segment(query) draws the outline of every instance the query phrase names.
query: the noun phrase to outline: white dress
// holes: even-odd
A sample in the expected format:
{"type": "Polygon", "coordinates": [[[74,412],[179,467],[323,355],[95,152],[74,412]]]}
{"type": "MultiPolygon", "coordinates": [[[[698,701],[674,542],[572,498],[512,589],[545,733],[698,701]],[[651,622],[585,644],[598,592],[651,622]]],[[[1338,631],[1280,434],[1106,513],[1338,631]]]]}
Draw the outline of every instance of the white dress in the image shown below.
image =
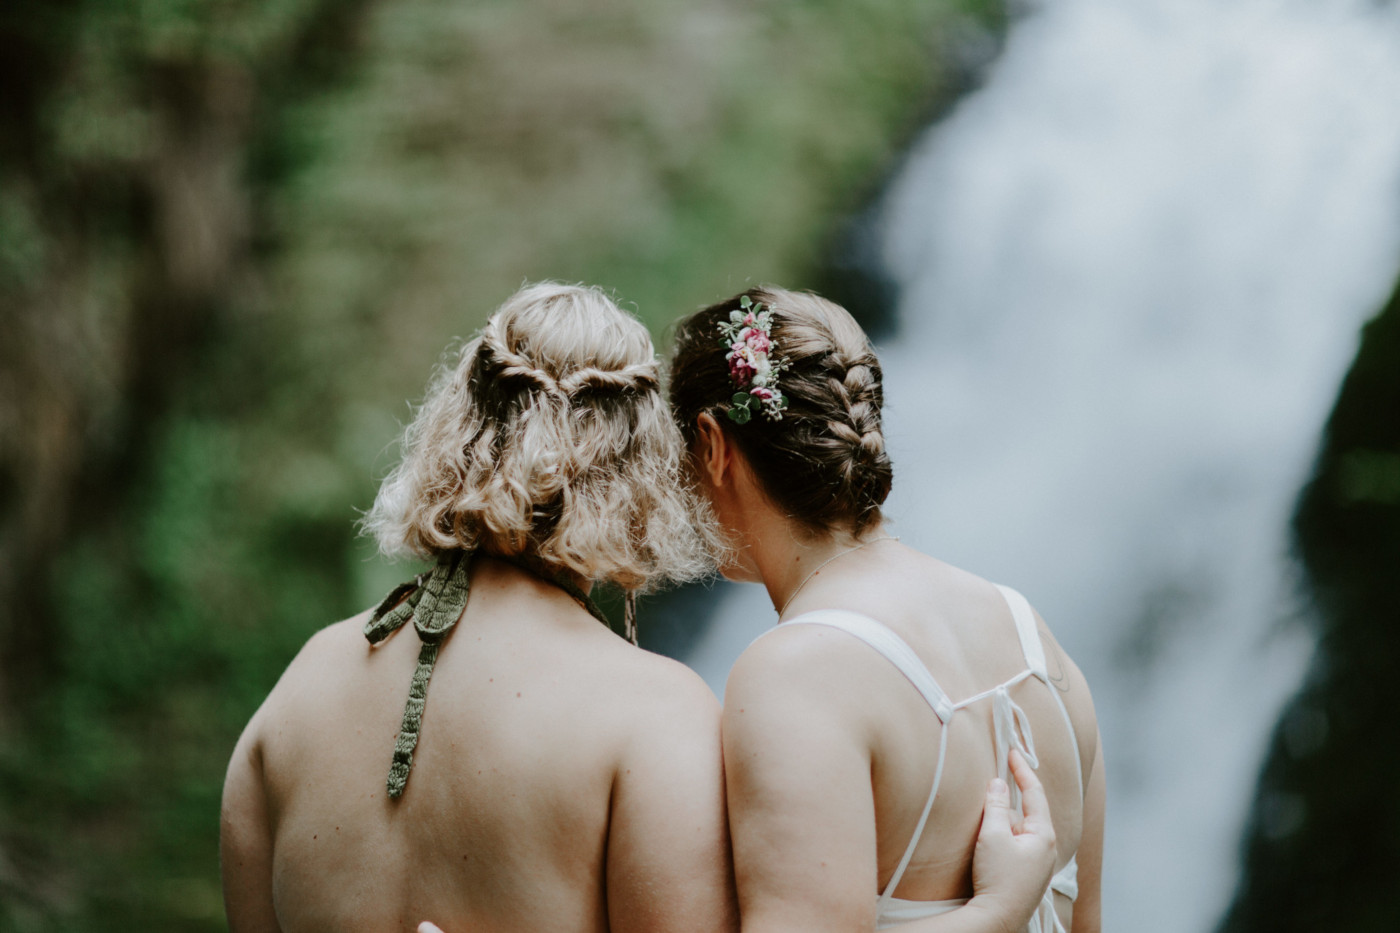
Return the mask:
{"type": "MultiPolygon", "coordinates": [[[[1009,779],[1008,751],[1014,744],[1033,768],[1039,766],[1030,723],[1023,709],[1010,698],[1009,689],[1032,676],[1044,683],[1061,710],[1073,749],[1081,797],[1084,789],[1084,778],[1073,725],[1059,692],[1049,684],[1044,651],[1031,607],[1022,595],[1008,587],[998,586],[1013,615],[1027,667],[1020,673],[997,686],[955,703],[950,700],[911,647],[887,626],[866,616],[845,610],[815,610],[782,623],[782,627],[811,623],[839,629],[866,643],[892,663],[917,689],[945,727],[956,712],[985,699],[992,699],[999,777],[1009,779]]],[[[943,727],[932,787],[913,835],[891,879],[876,903],[876,929],[881,929],[954,910],[968,900],[916,901],[893,897],[921,837],[939,789],[946,757],[948,729],[943,727]]],[[[1054,892],[1059,892],[1074,901],[1078,894],[1076,861],[1073,853],[1067,863],[1055,873],[1027,929],[1027,933],[1067,933],[1054,910],[1054,892]]],[[[1021,807],[1020,793],[1014,782],[1009,782],[1013,809],[1021,807]]]]}

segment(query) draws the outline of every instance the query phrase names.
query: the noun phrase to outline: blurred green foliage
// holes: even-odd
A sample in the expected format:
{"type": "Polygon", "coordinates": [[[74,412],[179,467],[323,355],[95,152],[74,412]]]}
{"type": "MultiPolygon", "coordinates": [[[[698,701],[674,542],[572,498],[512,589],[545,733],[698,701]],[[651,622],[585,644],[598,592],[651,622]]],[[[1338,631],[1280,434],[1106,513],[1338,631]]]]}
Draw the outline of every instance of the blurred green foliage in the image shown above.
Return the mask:
{"type": "Polygon", "coordinates": [[[870,196],[910,136],[951,92],[949,54],[961,32],[1000,29],[1000,6],[991,0],[772,0],[744,5],[705,0],[462,2],[424,0],[12,0],[0,14],[0,324],[0,688],[0,931],[222,929],[217,859],[218,807],[224,765],[238,732],[309,633],[368,604],[404,573],[378,561],[352,527],[390,463],[397,430],[449,340],[467,336],[522,280],[549,277],[610,285],[662,336],[669,319],[759,280],[812,285],[839,221],[870,196]]]}

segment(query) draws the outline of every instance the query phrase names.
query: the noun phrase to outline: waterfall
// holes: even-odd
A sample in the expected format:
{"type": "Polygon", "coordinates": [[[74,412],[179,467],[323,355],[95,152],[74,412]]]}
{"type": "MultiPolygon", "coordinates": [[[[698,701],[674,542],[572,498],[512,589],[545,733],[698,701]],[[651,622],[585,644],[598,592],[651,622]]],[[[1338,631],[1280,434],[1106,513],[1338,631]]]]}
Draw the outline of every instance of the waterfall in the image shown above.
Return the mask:
{"type": "MultiPolygon", "coordinates": [[[[1105,929],[1205,933],[1217,924],[1237,881],[1240,832],[1269,731],[1312,651],[1288,554],[1288,520],[1361,323],[1378,307],[1395,279],[1400,238],[1400,9],[1352,0],[1053,0],[1017,19],[988,82],[916,143],[882,203],[883,256],[900,293],[898,334],[885,348],[888,429],[897,482],[888,510],[906,543],[1027,593],[1088,677],[1099,709],[1110,787],[1104,886],[1105,929]]],[[[735,656],[775,618],[761,588],[728,586],[713,621],[687,658],[718,691],[735,656]]]]}

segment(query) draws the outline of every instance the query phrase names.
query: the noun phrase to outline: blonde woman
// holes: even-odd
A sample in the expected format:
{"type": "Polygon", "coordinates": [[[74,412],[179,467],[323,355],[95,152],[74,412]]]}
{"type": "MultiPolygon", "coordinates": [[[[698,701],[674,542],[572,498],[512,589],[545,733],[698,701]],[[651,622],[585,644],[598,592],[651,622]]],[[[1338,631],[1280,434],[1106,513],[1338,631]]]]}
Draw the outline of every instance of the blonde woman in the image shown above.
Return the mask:
{"type": "MultiPolygon", "coordinates": [[[[881,367],[864,333],[844,309],[813,295],[766,287],[753,289],[691,316],[679,328],[672,373],[671,404],[708,498],[733,547],[722,571],[729,579],[761,582],[768,590],[780,624],[746,650],[733,669],[726,688],[723,733],[730,826],[744,933],[848,931],[968,915],[956,907],[979,902],[973,862],[987,781],[1026,760],[1036,765],[1047,792],[1058,849],[1054,879],[1045,876],[1029,910],[1006,930],[1097,932],[1105,775],[1093,704],[1085,680],[1023,597],[903,545],[887,530],[881,510],[894,478],[881,426],[881,367]]],[[[1007,457],[1030,457],[1008,437],[1007,457]]]]}
{"type": "Polygon", "coordinates": [[[429,576],[395,594],[378,610],[332,625],[310,639],[249,723],[234,752],[225,785],[222,830],[223,887],[232,931],[407,931],[427,915],[466,931],[715,931],[732,926],[733,906],[720,765],[718,701],[694,672],[618,639],[589,612],[586,591],[594,581],[612,581],[630,590],[702,574],[711,566],[679,473],[679,437],[658,389],[657,365],[648,332],[597,289],[543,283],[527,287],[508,299],[435,382],[407,434],[402,462],[385,481],[366,523],[384,550],[436,560],[429,576]]]}
{"type": "MultiPolygon", "coordinates": [[[[453,931],[727,931],[737,927],[726,826],[717,701],[694,673],[614,636],[590,608],[587,591],[593,582],[613,581],[629,591],[706,572],[712,550],[682,474],[680,436],[659,393],[653,347],[644,328],[596,289],[546,284],[529,286],[507,300],[434,384],[407,433],[402,461],[385,482],[366,523],[385,551],[433,559],[432,571],[395,591],[375,610],[326,628],[308,642],[250,722],[236,748],[226,778],[222,828],[224,890],[231,931],[392,931],[431,917],[453,931]]],[[[1024,894],[1048,868],[1049,834],[1032,823],[1017,832],[995,794],[979,865],[998,895],[1024,894]]]]}

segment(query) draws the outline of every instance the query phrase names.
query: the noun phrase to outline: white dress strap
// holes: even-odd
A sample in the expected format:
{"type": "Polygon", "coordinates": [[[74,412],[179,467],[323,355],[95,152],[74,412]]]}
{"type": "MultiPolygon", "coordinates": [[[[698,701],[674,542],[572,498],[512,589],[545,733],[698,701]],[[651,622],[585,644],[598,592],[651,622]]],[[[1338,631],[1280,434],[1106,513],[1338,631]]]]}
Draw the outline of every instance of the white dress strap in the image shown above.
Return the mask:
{"type": "MultiPolygon", "coordinates": [[[[816,610],[801,615],[781,625],[818,624],[839,629],[864,642],[886,658],[913,684],[938,717],[944,727],[956,710],[931,673],[908,644],[887,626],[861,614],[843,610],[816,610]]],[[[910,862],[924,831],[941,783],[945,765],[949,730],[941,728],[937,763],[931,788],[920,816],[907,847],[896,869],[877,902],[877,916],[888,910],[895,891],[910,862]]]]}
{"type": "MultiPolygon", "coordinates": [[[[1045,652],[1033,611],[1024,596],[1012,588],[998,584],[998,589],[1011,611],[1029,672],[1044,684],[1054,698],[1066,725],[1076,769],[1081,798],[1084,791],[1083,767],[1074,726],[1059,690],[1050,682],[1045,652]]],[[[1019,706],[1011,701],[1006,691],[1008,685],[997,688],[995,716],[997,754],[1002,778],[1007,778],[1006,748],[1009,744],[1002,735],[1023,736],[1027,741],[1019,746],[1033,768],[1038,766],[1029,729],[1029,721],[1019,706]]],[[[1061,893],[1072,901],[1077,898],[1077,860],[1073,856],[1052,878],[1050,884],[1028,927],[1028,933],[1066,933],[1054,908],[1054,893],[1061,893]]],[[[1012,784],[1013,809],[1020,809],[1020,801],[1016,786],[1012,784]]]]}
{"type": "MultiPolygon", "coordinates": [[[[994,741],[999,775],[1009,780],[1007,758],[1010,747],[1017,747],[1033,767],[1039,766],[1029,719],[1022,708],[1010,698],[1010,689],[1032,675],[1048,686],[1060,709],[1071,738],[1082,796],[1084,781],[1074,728],[1063,700],[1049,680],[1046,658],[1033,611],[1024,597],[1012,588],[997,585],[1014,619],[1028,669],[1003,683],[953,704],[912,648],[886,625],[859,613],[833,609],[810,611],[780,625],[815,624],[836,628],[866,643],[893,664],[916,688],[945,727],[956,711],[989,696],[993,698],[994,741]]],[[[945,767],[949,730],[942,727],[934,779],[913,835],[896,869],[877,902],[877,918],[892,919],[894,895],[921,838],[939,790],[945,767]]],[[[1066,933],[1054,909],[1054,893],[1061,893],[1073,900],[1077,895],[1077,863],[1074,857],[1054,875],[1027,929],[1029,933],[1066,933]]],[[[1018,788],[1009,779],[1013,809],[1020,808],[1018,788]]],[[[930,915],[928,908],[943,904],[920,905],[917,915],[930,915]]]]}
{"type": "Polygon", "coordinates": [[[1028,668],[1038,679],[1048,684],[1049,679],[1044,649],[1041,642],[1034,614],[1027,600],[1018,591],[1006,586],[997,584],[997,588],[1010,608],[1028,668]]]}
{"type": "MultiPolygon", "coordinates": [[[[1064,720],[1071,742],[1081,798],[1085,788],[1083,769],[1076,732],[1071,718],[1059,690],[1049,681],[1048,670],[1044,649],[1032,609],[1023,595],[1009,587],[997,584],[998,589],[1010,608],[1027,665],[1031,672],[1049,687],[1064,720]]],[[[1032,755],[1027,758],[1035,768],[1032,755]]],[[[998,755],[1003,752],[999,746],[998,755]]]]}
{"type": "Polygon", "coordinates": [[[1077,736],[1072,720],[1059,690],[1050,685],[1051,692],[1060,710],[1068,732],[1073,750],[1073,756],[1075,763],[1079,789],[1081,799],[1085,793],[1085,781],[1077,736]]]}
{"type": "Polygon", "coordinates": [[[940,731],[938,760],[932,785],[919,819],[899,863],[877,902],[876,916],[882,916],[888,909],[897,888],[909,864],[921,838],[939,789],[946,759],[949,730],[943,727],[940,731]]]}
{"type": "Polygon", "coordinates": [[[1078,892],[1077,875],[1077,856],[1072,856],[1065,866],[1053,875],[1050,884],[1051,890],[1064,895],[1072,901],[1076,900],[1078,892]]]}
{"type": "Polygon", "coordinates": [[[928,669],[909,645],[891,629],[872,618],[847,610],[823,609],[805,613],[780,624],[779,629],[801,624],[817,624],[839,629],[864,642],[883,656],[901,672],[919,692],[938,717],[941,723],[946,724],[954,712],[953,705],[928,669]]]}

